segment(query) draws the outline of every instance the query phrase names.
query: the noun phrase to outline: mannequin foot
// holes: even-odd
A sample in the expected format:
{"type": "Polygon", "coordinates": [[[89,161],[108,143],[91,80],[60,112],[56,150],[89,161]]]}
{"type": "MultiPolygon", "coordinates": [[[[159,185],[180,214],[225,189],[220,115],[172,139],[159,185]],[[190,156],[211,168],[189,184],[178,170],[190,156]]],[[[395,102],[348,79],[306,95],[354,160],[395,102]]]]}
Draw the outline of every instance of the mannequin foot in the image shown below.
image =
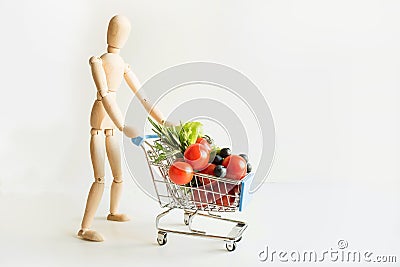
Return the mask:
{"type": "Polygon", "coordinates": [[[110,214],[107,216],[107,220],[113,221],[124,222],[131,220],[129,218],[126,214],[110,214]]]}
{"type": "Polygon", "coordinates": [[[83,230],[81,229],[78,233],[77,235],[84,240],[97,242],[101,242],[105,240],[104,239],[103,236],[99,233],[93,230],[83,230]]]}

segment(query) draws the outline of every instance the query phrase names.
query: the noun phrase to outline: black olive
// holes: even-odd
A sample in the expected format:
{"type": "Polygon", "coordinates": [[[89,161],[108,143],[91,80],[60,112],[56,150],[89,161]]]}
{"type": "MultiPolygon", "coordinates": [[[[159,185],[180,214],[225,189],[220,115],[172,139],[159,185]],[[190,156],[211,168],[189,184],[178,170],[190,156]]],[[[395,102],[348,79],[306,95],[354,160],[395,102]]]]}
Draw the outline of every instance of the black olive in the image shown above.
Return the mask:
{"type": "Polygon", "coordinates": [[[244,160],[245,158],[246,164],[248,161],[248,156],[245,154],[239,154],[239,156],[241,156],[244,160]]]}
{"type": "Polygon", "coordinates": [[[252,166],[249,161],[247,164],[247,173],[250,173],[252,170],[252,166]]]}
{"type": "Polygon", "coordinates": [[[221,165],[223,160],[223,159],[220,155],[216,155],[212,163],[216,165],[221,165]]]}
{"type": "Polygon", "coordinates": [[[225,158],[231,155],[231,150],[228,148],[223,148],[219,153],[219,155],[223,158],[225,158]]]}
{"type": "Polygon", "coordinates": [[[214,175],[218,177],[225,177],[226,175],[226,168],[221,165],[217,165],[214,170],[214,175]]]}

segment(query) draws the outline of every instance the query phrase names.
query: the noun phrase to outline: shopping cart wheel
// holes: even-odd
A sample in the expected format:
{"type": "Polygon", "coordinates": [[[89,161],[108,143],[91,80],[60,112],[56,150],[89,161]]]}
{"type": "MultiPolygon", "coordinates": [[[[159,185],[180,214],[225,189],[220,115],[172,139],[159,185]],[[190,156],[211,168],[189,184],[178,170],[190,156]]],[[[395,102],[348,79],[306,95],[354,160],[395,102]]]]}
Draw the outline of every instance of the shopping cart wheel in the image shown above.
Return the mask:
{"type": "Polygon", "coordinates": [[[184,221],[185,225],[189,225],[190,218],[194,215],[191,214],[186,212],[184,214],[184,221]]]}
{"type": "Polygon", "coordinates": [[[165,245],[167,242],[167,233],[165,232],[159,231],[158,234],[157,241],[160,246],[165,245]]]}
{"type": "Polygon", "coordinates": [[[230,252],[234,251],[236,248],[236,242],[232,241],[234,242],[226,242],[226,249],[230,252]]]}

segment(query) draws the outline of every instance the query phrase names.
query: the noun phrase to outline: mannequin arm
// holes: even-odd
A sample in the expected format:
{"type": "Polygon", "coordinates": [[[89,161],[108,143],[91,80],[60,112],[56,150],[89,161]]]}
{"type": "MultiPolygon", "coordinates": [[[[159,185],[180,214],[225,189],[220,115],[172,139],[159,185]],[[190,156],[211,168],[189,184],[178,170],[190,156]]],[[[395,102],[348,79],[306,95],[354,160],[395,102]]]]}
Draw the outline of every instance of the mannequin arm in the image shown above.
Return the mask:
{"type": "Polygon", "coordinates": [[[101,100],[105,109],[107,113],[118,129],[122,131],[124,127],[122,114],[116,102],[114,97],[110,94],[108,94],[108,89],[106,75],[102,65],[102,60],[97,57],[91,57],[89,61],[91,68],[93,78],[97,89],[99,93],[102,98],[101,100]]]}
{"type": "Polygon", "coordinates": [[[152,108],[153,105],[149,102],[149,100],[145,98],[140,94],[138,90],[141,86],[140,82],[136,76],[132,71],[129,65],[127,64],[125,68],[124,77],[128,85],[136,96],[139,99],[143,106],[146,110],[158,123],[163,124],[165,123],[165,119],[162,113],[155,107],[152,108]]]}

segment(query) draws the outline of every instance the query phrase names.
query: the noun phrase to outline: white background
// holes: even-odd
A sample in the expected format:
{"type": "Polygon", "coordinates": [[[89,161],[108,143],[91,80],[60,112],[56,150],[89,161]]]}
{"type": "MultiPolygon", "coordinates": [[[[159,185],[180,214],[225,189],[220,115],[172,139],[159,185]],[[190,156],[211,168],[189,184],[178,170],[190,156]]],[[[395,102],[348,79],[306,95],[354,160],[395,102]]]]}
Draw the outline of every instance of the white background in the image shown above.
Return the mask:
{"type": "MultiPolygon", "coordinates": [[[[1,205],[4,211],[32,208],[24,205],[31,200],[21,201],[19,208],[13,208],[14,196],[74,193],[73,209],[66,216],[75,216],[72,221],[68,217],[70,238],[78,227],[87,191],[92,181],[92,173],[89,152],[89,114],[96,93],[88,64],[89,56],[102,54],[106,49],[105,38],[108,20],[117,13],[128,15],[132,25],[131,36],[121,54],[142,82],[169,66],[191,61],[209,61],[221,63],[242,71],[258,86],[268,100],[275,119],[277,134],[277,149],[275,162],[268,181],[284,185],[277,188],[286,196],[273,205],[280,211],[279,205],[293,202],[294,185],[316,188],[319,197],[322,192],[331,192],[329,188],[365,188],[365,200],[383,201],[376,209],[384,208],[386,212],[373,217],[378,228],[387,230],[389,235],[399,221],[398,211],[387,206],[398,208],[400,152],[399,104],[400,98],[400,2],[395,1],[179,1],[36,1],[0,1],[1,56],[0,73],[1,96],[0,113],[2,126],[0,133],[0,193],[9,203],[1,205]],[[384,223],[391,219],[391,228],[384,223]]],[[[124,111],[133,96],[125,84],[121,89],[118,101],[124,111]]],[[[56,216],[61,223],[59,205],[43,200],[51,217],[56,216]]],[[[347,189],[346,193],[338,189],[337,194],[346,196],[345,206],[358,197],[347,189]]],[[[130,182],[128,197],[143,194],[130,182]]],[[[322,201],[304,194],[313,203],[322,201]]],[[[14,222],[2,222],[5,228],[14,222]]],[[[365,221],[354,222],[354,228],[365,221]]],[[[337,212],[342,208],[331,204],[337,212]]],[[[365,203],[362,197],[357,204],[365,203]]],[[[21,220],[30,220],[25,215],[21,220]]],[[[45,227],[52,229],[51,223],[45,227]]]]}

